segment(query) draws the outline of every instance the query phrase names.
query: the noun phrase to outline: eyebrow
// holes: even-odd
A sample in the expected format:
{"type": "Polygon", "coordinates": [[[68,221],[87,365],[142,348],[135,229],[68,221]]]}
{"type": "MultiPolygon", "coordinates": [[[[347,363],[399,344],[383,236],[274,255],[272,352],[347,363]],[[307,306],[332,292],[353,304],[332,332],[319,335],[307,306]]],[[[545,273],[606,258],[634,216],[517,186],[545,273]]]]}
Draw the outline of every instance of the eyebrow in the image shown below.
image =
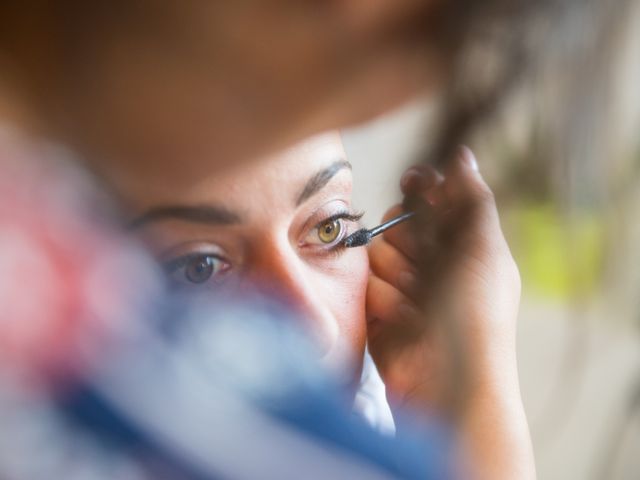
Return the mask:
{"type": "Polygon", "coordinates": [[[127,224],[127,228],[131,230],[139,228],[149,223],[173,219],[184,220],[195,223],[211,224],[216,225],[228,225],[240,223],[242,220],[239,215],[221,206],[209,205],[204,205],[200,206],[165,206],[155,207],[147,211],[127,224]]]}
{"type": "MultiPolygon", "coordinates": [[[[233,212],[222,206],[208,205],[185,206],[181,205],[169,205],[165,206],[153,207],[141,215],[135,218],[126,225],[127,229],[134,230],[150,223],[174,219],[211,225],[229,225],[241,223],[242,219],[237,213],[233,212]]],[[[344,169],[352,169],[351,164],[345,160],[338,160],[318,172],[309,179],[296,201],[296,206],[298,206],[324,188],[337,173],[344,169]]]]}
{"type": "Polygon", "coordinates": [[[338,160],[330,165],[326,168],[318,172],[309,179],[302,191],[297,198],[296,203],[297,207],[314,195],[328,184],[329,181],[340,171],[344,169],[352,169],[351,164],[345,160],[338,160]]]}

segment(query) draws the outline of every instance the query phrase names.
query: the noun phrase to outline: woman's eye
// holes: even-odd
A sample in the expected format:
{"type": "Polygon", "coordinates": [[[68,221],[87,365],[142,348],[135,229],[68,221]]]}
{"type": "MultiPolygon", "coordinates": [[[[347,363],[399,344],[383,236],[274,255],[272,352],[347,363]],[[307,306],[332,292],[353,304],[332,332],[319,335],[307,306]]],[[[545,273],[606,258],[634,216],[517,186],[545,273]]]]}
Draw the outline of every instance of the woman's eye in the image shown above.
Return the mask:
{"type": "Polygon", "coordinates": [[[229,264],[222,259],[218,257],[210,255],[190,255],[170,262],[164,267],[172,278],[182,283],[196,284],[197,285],[206,283],[211,280],[215,280],[230,268],[229,264]]]}
{"type": "Polygon", "coordinates": [[[185,267],[185,271],[184,274],[186,279],[192,283],[199,284],[203,283],[210,279],[216,270],[216,264],[220,262],[212,257],[205,256],[191,260],[185,267]]]}
{"type": "Polygon", "coordinates": [[[321,242],[325,244],[330,244],[334,242],[339,238],[342,231],[342,222],[338,219],[328,221],[322,224],[317,227],[317,235],[321,242]]]}
{"type": "Polygon", "coordinates": [[[309,230],[303,243],[310,246],[328,247],[332,247],[340,243],[344,238],[348,228],[348,224],[344,218],[330,218],[323,221],[313,228],[309,230]]]}
{"type": "Polygon", "coordinates": [[[313,247],[322,247],[323,250],[330,250],[339,245],[348,235],[352,229],[352,225],[357,223],[361,218],[363,214],[342,212],[323,219],[312,228],[306,230],[306,235],[301,245],[313,247]]]}

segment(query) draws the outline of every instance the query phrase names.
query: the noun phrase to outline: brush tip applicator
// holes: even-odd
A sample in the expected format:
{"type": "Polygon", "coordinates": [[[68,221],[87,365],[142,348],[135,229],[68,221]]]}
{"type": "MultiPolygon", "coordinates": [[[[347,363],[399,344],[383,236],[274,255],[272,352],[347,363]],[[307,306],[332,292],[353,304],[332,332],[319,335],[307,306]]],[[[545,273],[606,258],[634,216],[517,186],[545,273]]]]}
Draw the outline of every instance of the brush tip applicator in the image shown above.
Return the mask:
{"type": "Polygon", "coordinates": [[[350,235],[343,241],[345,247],[350,248],[365,246],[369,244],[374,237],[382,233],[388,229],[405,221],[411,218],[415,215],[415,212],[409,212],[394,218],[376,227],[369,229],[364,228],[357,231],[350,235]]]}
{"type": "Polygon", "coordinates": [[[372,239],[368,229],[364,228],[355,232],[347,237],[344,241],[345,247],[350,248],[368,245],[372,239]]]}

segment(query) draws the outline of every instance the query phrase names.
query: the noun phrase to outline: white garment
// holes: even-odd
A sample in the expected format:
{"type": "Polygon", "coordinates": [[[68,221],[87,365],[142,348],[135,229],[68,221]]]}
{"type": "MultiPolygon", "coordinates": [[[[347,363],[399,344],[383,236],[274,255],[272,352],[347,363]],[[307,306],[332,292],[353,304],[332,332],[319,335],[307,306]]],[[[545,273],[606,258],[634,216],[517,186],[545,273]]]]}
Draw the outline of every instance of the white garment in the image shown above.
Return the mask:
{"type": "Polygon", "coordinates": [[[385,386],[367,349],[364,356],[363,369],[359,388],[354,401],[353,409],[355,413],[365,419],[371,426],[384,435],[389,435],[393,436],[395,433],[395,425],[389,405],[386,398],[386,393],[385,386]]]}

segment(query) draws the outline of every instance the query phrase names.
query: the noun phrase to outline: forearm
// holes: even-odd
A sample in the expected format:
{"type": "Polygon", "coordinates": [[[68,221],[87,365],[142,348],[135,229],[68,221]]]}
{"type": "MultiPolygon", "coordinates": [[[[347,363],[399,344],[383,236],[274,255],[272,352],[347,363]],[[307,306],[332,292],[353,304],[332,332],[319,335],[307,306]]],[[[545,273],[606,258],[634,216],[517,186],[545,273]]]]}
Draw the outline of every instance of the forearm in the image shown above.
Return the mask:
{"type": "Polygon", "coordinates": [[[503,369],[500,376],[485,381],[472,392],[464,405],[459,421],[459,430],[462,446],[470,458],[472,473],[481,480],[530,480],[536,478],[535,463],[529,428],[519,388],[514,353],[512,362],[513,368],[503,369]]]}

